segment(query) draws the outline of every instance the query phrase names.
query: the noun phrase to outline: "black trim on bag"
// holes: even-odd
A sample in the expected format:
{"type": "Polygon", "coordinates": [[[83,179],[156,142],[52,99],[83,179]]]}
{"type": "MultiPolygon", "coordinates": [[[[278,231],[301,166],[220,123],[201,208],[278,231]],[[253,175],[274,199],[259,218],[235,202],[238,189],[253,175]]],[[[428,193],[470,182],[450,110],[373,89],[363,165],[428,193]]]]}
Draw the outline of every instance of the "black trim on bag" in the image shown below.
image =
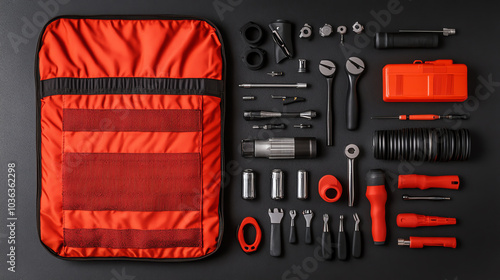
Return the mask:
{"type": "Polygon", "coordinates": [[[176,262],[200,260],[212,255],[220,248],[224,231],[223,203],[224,199],[225,165],[225,147],[224,143],[226,107],[225,105],[226,91],[227,63],[224,43],[219,30],[211,21],[199,17],[176,15],[115,15],[83,16],[67,15],[55,17],[48,21],[42,29],[39,35],[35,55],[34,72],[36,92],[37,130],[36,141],[37,139],[37,188],[36,215],[38,238],[43,247],[50,253],[56,257],[63,260],[89,261],[92,260],[129,260],[140,261],[163,262],[176,262]],[[203,256],[194,258],[182,258],[178,259],[170,258],[159,259],[155,258],[108,257],[87,257],[83,258],[77,257],[72,258],[68,257],[62,257],[43,243],[41,239],[40,222],[41,175],[41,83],[39,69],[39,54],[42,44],[43,35],[47,27],[54,21],[62,18],[73,19],[111,19],[134,20],[162,19],[165,20],[198,20],[206,22],[215,29],[218,39],[221,44],[221,52],[223,64],[222,89],[222,95],[220,104],[221,110],[221,178],[219,201],[219,234],[215,250],[203,256]]]}
{"type": "Polygon", "coordinates": [[[55,78],[41,81],[40,86],[40,98],[54,95],[65,94],[86,94],[90,95],[97,94],[152,94],[175,95],[209,95],[219,97],[223,96],[224,85],[224,81],[212,79],[196,78],[186,78],[182,79],[168,78],[120,78],[55,78]]]}

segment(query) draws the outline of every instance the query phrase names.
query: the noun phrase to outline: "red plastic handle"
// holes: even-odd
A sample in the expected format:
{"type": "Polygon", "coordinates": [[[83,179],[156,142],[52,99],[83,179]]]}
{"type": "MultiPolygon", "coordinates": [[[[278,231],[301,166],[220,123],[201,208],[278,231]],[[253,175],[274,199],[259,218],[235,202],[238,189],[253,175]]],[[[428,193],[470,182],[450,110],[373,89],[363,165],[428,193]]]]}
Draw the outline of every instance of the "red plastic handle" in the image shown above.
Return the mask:
{"type": "Polygon", "coordinates": [[[262,235],[262,233],[259,225],[255,219],[255,218],[251,217],[248,217],[244,218],[239,227],[238,232],[238,239],[240,246],[245,253],[250,253],[256,251],[261,241],[262,235]],[[256,233],[255,241],[251,244],[247,244],[244,237],[244,227],[248,225],[252,225],[255,229],[256,233]]]}
{"type": "Polygon", "coordinates": [[[410,175],[399,175],[398,184],[398,189],[409,188],[415,188],[424,189],[433,188],[454,189],[458,189],[460,184],[459,177],[455,175],[447,176],[435,176],[417,175],[414,174],[410,175]]]}
{"type": "Polygon", "coordinates": [[[386,237],[386,229],[385,210],[385,206],[387,199],[387,193],[384,185],[379,185],[375,186],[367,186],[366,196],[370,202],[371,206],[371,211],[370,211],[372,222],[372,232],[373,240],[376,245],[380,245],[385,243],[386,237]]]}
{"type": "Polygon", "coordinates": [[[452,218],[433,216],[420,215],[412,213],[402,213],[397,215],[397,226],[402,227],[413,228],[423,226],[431,226],[448,225],[452,225],[456,224],[456,219],[452,218]]]}
{"type": "Polygon", "coordinates": [[[410,236],[410,248],[422,248],[425,246],[445,247],[452,248],[456,248],[457,244],[456,238],[454,237],[414,237],[410,236]]]}
{"type": "Polygon", "coordinates": [[[431,114],[424,114],[420,115],[400,115],[399,118],[401,120],[435,120],[439,119],[439,115],[431,114]]]}

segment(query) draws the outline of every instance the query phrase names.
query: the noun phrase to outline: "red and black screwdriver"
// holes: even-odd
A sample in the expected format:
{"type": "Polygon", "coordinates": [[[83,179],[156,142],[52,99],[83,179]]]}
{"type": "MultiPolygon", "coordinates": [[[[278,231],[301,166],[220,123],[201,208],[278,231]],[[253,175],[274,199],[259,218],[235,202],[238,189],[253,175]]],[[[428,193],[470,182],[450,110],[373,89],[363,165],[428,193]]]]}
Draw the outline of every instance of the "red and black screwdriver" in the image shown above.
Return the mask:
{"type": "Polygon", "coordinates": [[[443,119],[456,120],[460,119],[461,120],[466,120],[470,117],[467,115],[452,115],[454,114],[446,115],[426,114],[423,114],[419,115],[410,115],[388,116],[381,116],[371,117],[371,119],[388,119],[409,120],[438,120],[443,119]]]}

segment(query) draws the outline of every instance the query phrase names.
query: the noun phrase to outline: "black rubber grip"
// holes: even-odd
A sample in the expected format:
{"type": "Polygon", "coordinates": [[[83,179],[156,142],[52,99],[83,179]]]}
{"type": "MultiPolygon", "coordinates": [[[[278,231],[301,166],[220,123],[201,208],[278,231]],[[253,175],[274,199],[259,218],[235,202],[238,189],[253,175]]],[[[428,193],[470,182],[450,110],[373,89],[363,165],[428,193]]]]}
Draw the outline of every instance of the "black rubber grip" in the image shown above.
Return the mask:
{"type": "Polygon", "coordinates": [[[358,98],[357,89],[357,81],[360,75],[350,75],[349,73],[348,78],[349,80],[346,104],[346,125],[348,130],[355,130],[358,128],[359,110],[358,98]]]}
{"type": "Polygon", "coordinates": [[[289,243],[293,244],[297,243],[296,228],[294,225],[290,227],[289,243]]]}
{"type": "Polygon", "coordinates": [[[312,238],[311,227],[306,227],[305,238],[305,243],[308,244],[312,244],[312,238]]]}
{"type": "Polygon", "coordinates": [[[327,102],[327,146],[333,146],[333,131],[334,127],[333,110],[333,78],[327,78],[328,91],[327,102]]]}
{"type": "Polygon", "coordinates": [[[375,48],[379,49],[400,48],[435,48],[439,46],[439,35],[434,33],[416,33],[406,32],[392,33],[378,32],[375,36],[375,48]]]}
{"type": "Polygon", "coordinates": [[[331,242],[331,236],[330,232],[323,232],[322,237],[322,255],[325,260],[327,260],[332,259],[333,251],[332,245],[331,242]]]}
{"type": "Polygon", "coordinates": [[[370,170],[369,170],[366,176],[367,186],[374,186],[385,185],[385,174],[383,170],[379,169],[372,169],[370,170]]]}
{"type": "Polygon", "coordinates": [[[346,260],[347,258],[347,242],[345,232],[339,232],[338,239],[338,247],[337,251],[338,259],[341,260],[346,260]]]}
{"type": "Polygon", "coordinates": [[[271,230],[270,251],[270,255],[273,256],[277,257],[281,255],[281,224],[277,223],[271,223],[271,230]]]}
{"type": "Polygon", "coordinates": [[[353,237],[352,256],[356,258],[357,258],[361,257],[362,247],[361,231],[355,231],[353,237]]]}

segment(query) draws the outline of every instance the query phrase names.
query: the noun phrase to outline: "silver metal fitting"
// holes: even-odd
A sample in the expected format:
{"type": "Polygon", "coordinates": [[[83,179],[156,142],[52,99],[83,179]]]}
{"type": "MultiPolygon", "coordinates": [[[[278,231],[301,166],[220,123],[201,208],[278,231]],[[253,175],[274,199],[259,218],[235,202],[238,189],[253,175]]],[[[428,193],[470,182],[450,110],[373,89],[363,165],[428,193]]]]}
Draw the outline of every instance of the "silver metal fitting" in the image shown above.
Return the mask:
{"type": "Polygon", "coordinates": [[[307,68],[306,61],[307,63],[306,59],[298,59],[298,73],[303,73],[307,72],[307,68]]]}
{"type": "Polygon", "coordinates": [[[326,24],[324,26],[319,28],[319,32],[320,36],[325,37],[327,37],[331,35],[333,31],[333,29],[332,25],[324,23],[326,24]]]}
{"type": "Polygon", "coordinates": [[[312,33],[312,26],[306,23],[305,23],[303,27],[300,29],[299,38],[305,38],[307,39],[311,37],[312,33]]]}
{"type": "Polygon", "coordinates": [[[357,34],[361,34],[363,32],[364,28],[365,27],[358,22],[357,22],[351,27],[353,28],[353,32],[355,32],[357,34]]]}

